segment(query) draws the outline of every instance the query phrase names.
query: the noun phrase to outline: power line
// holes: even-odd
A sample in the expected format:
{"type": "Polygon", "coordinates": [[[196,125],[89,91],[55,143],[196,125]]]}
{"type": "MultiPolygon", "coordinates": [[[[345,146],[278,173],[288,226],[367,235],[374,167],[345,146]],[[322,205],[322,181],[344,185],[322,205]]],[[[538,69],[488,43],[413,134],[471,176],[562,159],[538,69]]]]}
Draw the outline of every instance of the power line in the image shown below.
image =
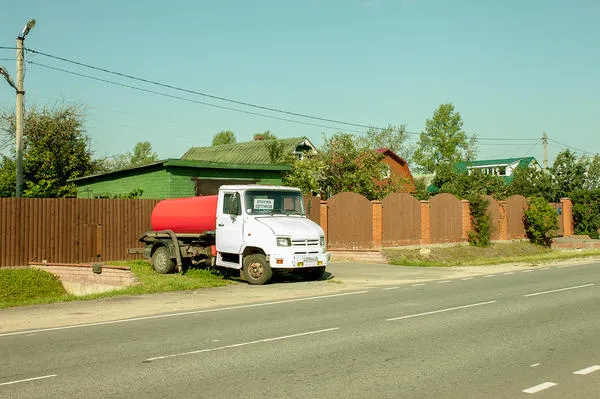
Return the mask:
{"type": "Polygon", "coordinates": [[[548,141],[550,141],[554,143],[570,149],[586,154],[593,155],[593,154],[587,151],[579,149],[575,147],[559,142],[556,140],[549,138],[548,137],[548,141]]]}
{"type": "Polygon", "coordinates": [[[122,77],[170,89],[206,97],[222,101],[259,109],[310,119],[350,126],[366,128],[374,128],[372,126],[326,118],[279,109],[231,99],[193,90],[187,89],[134,76],[98,67],[72,60],[27,48],[26,50],[32,53],[37,54],[69,63],[107,73],[122,77]]]}
{"type": "MultiPolygon", "coordinates": [[[[194,103],[227,110],[258,116],[289,122],[335,130],[336,129],[340,130],[340,128],[325,125],[321,125],[313,123],[286,118],[279,117],[250,111],[242,110],[224,106],[178,96],[138,87],[88,75],[72,71],[43,64],[33,61],[26,61],[27,63],[38,66],[82,77],[131,89],[139,91],[153,94],[194,103]]],[[[341,129],[349,132],[360,133],[364,133],[360,131],[349,129],[341,129]]]]}
{"type": "MultiPolygon", "coordinates": [[[[26,48],[27,51],[36,54],[68,63],[141,82],[154,85],[173,90],[206,97],[243,106],[309,119],[349,126],[359,127],[367,129],[371,129],[384,130],[385,128],[327,118],[265,106],[214,95],[194,90],[188,89],[135,76],[98,67],[77,61],[35,50],[26,48]]],[[[264,117],[295,123],[302,124],[335,130],[339,130],[357,133],[365,133],[360,131],[305,122],[297,120],[258,113],[214,104],[145,89],[99,78],[89,75],[82,74],[30,61],[29,63],[67,73],[116,85],[150,93],[196,103],[217,108],[264,117]]],[[[477,141],[530,141],[535,139],[500,137],[501,138],[481,137],[474,136],[477,141]]],[[[404,130],[407,135],[419,136],[421,133],[404,130]]]]}

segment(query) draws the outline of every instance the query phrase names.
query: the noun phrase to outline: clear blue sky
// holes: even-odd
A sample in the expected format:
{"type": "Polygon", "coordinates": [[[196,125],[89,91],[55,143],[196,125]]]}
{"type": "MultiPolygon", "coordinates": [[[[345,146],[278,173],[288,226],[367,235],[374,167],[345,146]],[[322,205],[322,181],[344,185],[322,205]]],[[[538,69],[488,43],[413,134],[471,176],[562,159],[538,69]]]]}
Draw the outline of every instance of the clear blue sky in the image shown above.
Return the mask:
{"type": "MultiPolygon", "coordinates": [[[[462,116],[466,132],[480,136],[479,158],[534,156],[542,163],[541,135],[548,133],[550,162],[565,145],[594,154],[600,152],[599,116],[600,112],[600,0],[508,0],[498,1],[456,0],[311,0],[301,1],[259,0],[183,1],[127,0],[79,1],[27,0],[4,2],[0,15],[0,46],[14,47],[16,38],[28,18],[36,18],[37,24],[24,41],[26,48],[134,76],[216,96],[292,112],[372,126],[405,125],[408,131],[420,132],[439,104],[451,102],[462,116]],[[530,139],[494,141],[489,138],[530,139]]],[[[38,54],[26,53],[27,72],[25,77],[26,105],[83,104],[86,114],[86,127],[96,158],[130,151],[137,141],[150,141],[160,158],[179,157],[191,146],[208,146],[218,130],[234,130],[239,141],[251,140],[253,134],[269,130],[280,138],[306,136],[319,146],[323,133],[364,129],[266,111],[163,88],[93,70],[38,54]],[[227,110],[134,90],[50,69],[40,64],[220,106],[326,126],[314,126],[227,110]]],[[[0,108],[14,110],[14,90],[0,81],[0,108]]],[[[0,49],[0,62],[15,79],[15,50],[0,49]]]]}

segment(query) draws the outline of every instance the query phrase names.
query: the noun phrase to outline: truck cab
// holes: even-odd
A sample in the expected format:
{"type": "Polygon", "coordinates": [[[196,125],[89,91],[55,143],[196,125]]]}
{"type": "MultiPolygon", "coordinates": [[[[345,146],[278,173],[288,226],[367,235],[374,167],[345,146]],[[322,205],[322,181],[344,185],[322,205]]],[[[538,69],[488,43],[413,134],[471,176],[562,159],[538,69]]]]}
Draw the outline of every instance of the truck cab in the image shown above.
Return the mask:
{"type": "Polygon", "coordinates": [[[302,193],[298,188],[274,186],[248,185],[224,185],[219,189],[216,214],[216,227],[215,238],[216,254],[215,265],[222,267],[240,269],[244,278],[251,284],[263,284],[269,281],[275,271],[297,271],[312,279],[317,279],[322,276],[329,260],[329,255],[326,251],[325,235],[321,227],[306,217],[302,193]]]}

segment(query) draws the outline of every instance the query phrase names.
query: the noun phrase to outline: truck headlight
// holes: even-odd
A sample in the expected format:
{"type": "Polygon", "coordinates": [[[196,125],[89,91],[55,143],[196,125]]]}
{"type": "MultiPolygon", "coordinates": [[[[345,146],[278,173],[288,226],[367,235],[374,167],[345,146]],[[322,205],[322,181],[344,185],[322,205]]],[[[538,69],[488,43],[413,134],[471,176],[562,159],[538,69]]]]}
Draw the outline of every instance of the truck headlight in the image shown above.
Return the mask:
{"type": "Polygon", "coordinates": [[[287,247],[291,246],[291,239],[288,237],[278,237],[276,238],[277,242],[277,246],[287,247]]]}
{"type": "Polygon", "coordinates": [[[325,238],[324,236],[320,236],[320,246],[325,247],[325,238]]]}

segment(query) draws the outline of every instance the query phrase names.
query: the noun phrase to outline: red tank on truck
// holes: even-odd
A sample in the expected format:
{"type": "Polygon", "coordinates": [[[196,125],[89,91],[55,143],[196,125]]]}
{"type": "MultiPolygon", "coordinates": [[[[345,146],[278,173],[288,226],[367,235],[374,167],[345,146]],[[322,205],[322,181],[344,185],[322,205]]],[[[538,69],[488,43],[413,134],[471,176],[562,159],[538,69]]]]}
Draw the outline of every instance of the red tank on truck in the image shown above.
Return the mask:
{"type": "Polygon", "coordinates": [[[325,236],[322,228],[306,217],[301,191],[297,188],[274,186],[250,185],[225,185],[220,187],[218,195],[163,200],[156,205],[151,216],[152,230],[142,234],[139,239],[146,246],[142,249],[132,248],[129,253],[141,253],[150,260],[155,270],[160,273],[172,273],[195,264],[202,264],[239,270],[242,277],[250,284],[264,284],[270,281],[275,272],[300,272],[306,279],[320,279],[324,272],[331,256],[326,250],[325,236]]]}

